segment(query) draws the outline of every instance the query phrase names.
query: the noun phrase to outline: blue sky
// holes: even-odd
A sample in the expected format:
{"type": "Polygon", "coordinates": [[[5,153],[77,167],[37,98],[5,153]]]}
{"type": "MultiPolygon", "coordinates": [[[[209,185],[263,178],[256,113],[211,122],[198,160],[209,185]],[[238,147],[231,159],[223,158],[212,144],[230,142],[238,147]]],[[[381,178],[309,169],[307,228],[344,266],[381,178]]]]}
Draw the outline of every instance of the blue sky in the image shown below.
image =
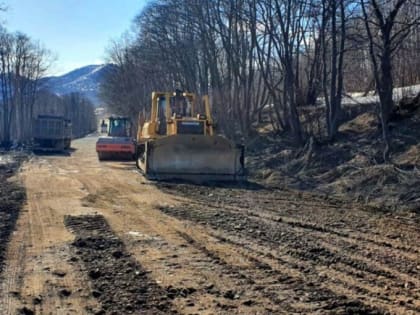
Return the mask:
{"type": "Polygon", "coordinates": [[[21,31],[44,44],[44,46],[55,54],[57,58],[48,74],[55,75],[62,74],[79,67],[90,64],[99,64],[104,62],[105,50],[111,39],[117,39],[126,31],[130,29],[132,20],[141,10],[148,0],[1,0],[3,4],[7,7],[7,11],[1,14],[1,19],[8,31],[21,31]]]}

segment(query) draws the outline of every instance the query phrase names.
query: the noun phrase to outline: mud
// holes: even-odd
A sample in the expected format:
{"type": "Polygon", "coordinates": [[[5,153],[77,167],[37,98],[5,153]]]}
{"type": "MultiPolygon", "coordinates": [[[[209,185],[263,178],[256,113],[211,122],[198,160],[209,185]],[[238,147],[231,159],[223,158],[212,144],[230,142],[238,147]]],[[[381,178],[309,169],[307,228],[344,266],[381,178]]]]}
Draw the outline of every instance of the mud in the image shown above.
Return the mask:
{"type": "Polygon", "coordinates": [[[0,274],[3,268],[5,257],[5,253],[9,239],[15,227],[17,218],[25,200],[25,190],[19,182],[10,179],[18,170],[25,156],[17,156],[8,154],[10,155],[0,155],[0,274]]]}
{"type": "MultiPolygon", "coordinates": [[[[335,314],[388,314],[388,307],[398,306],[401,313],[420,313],[420,254],[418,244],[419,238],[419,217],[414,214],[400,226],[400,231],[394,230],[395,219],[389,214],[374,214],[370,211],[361,210],[334,200],[326,200],[298,192],[267,189],[220,187],[202,187],[185,184],[158,184],[164,191],[189,200],[180,206],[163,206],[159,209],[168,215],[183,221],[187,220],[214,230],[211,234],[221,242],[251,251],[257,256],[252,258],[255,266],[255,273],[228,266],[224,267],[243,277],[248,277],[249,282],[261,282],[262,277],[281,286],[288,292],[289,299],[285,301],[280,299],[281,293],[264,289],[264,295],[276,303],[281,303],[287,312],[315,312],[335,314]],[[300,299],[300,306],[295,306],[294,299],[300,299]],[[382,224],[389,221],[389,225],[385,228],[382,224]]],[[[254,285],[254,290],[258,290],[266,286],[258,286],[254,285]]]]}
{"type": "Polygon", "coordinates": [[[77,264],[81,263],[81,266],[93,285],[92,296],[98,299],[102,306],[101,310],[96,310],[96,314],[177,314],[172,308],[171,303],[166,291],[149,278],[148,273],[126,250],[124,244],[113,232],[102,215],[86,215],[82,216],[65,216],[65,226],[77,236],[73,243],[75,255],[72,259],[73,263],[77,264]]]}

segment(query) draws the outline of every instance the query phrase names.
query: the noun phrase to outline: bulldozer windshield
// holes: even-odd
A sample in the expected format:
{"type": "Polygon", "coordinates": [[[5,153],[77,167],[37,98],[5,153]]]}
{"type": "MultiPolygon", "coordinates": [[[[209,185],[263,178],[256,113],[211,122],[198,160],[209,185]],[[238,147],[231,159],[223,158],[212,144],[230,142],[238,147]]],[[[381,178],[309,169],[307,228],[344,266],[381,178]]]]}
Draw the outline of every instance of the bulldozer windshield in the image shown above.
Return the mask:
{"type": "Polygon", "coordinates": [[[175,97],[171,97],[170,103],[172,115],[177,114],[183,116],[191,116],[191,103],[183,96],[173,96],[175,97]]]}

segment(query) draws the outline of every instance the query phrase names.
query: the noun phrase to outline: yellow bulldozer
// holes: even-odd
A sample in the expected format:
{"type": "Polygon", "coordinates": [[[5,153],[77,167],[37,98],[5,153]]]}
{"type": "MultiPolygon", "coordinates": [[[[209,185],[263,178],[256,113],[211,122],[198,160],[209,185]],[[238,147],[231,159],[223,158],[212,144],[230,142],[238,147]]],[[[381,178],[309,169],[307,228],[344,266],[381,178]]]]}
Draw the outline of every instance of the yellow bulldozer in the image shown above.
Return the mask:
{"type": "Polygon", "coordinates": [[[137,138],[136,165],[142,171],[147,178],[157,180],[178,179],[197,182],[218,181],[240,181],[245,178],[244,157],[244,147],[233,143],[223,136],[215,134],[208,96],[203,96],[201,104],[204,108],[202,113],[198,112],[196,94],[179,91],[174,92],[152,92],[151,120],[145,121],[143,115],[139,115],[139,126],[137,138]]]}

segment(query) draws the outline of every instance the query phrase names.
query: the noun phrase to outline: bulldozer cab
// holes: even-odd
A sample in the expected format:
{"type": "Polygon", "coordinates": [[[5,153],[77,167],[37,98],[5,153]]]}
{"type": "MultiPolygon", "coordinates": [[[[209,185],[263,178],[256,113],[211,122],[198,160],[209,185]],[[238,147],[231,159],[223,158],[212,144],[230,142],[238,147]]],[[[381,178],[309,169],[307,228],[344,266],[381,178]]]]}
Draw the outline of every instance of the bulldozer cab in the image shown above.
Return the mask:
{"type": "Polygon", "coordinates": [[[131,123],[129,119],[124,117],[110,117],[109,120],[109,127],[108,136],[115,137],[130,137],[131,135],[131,123]]]}
{"type": "Polygon", "coordinates": [[[207,96],[203,97],[202,102],[205,113],[196,113],[198,106],[195,94],[183,92],[179,90],[173,93],[165,92],[153,92],[152,99],[151,119],[148,123],[144,125],[138,138],[158,138],[164,136],[179,135],[183,134],[188,135],[212,135],[213,131],[212,122],[210,114],[210,110],[207,96]]]}
{"type": "Polygon", "coordinates": [[[189,98],[186,94],[185,96],[182,91],[177,90],[170,98],[171,115],[173,116],[190,117],[192,116],[192,97],[189,98]]]}

